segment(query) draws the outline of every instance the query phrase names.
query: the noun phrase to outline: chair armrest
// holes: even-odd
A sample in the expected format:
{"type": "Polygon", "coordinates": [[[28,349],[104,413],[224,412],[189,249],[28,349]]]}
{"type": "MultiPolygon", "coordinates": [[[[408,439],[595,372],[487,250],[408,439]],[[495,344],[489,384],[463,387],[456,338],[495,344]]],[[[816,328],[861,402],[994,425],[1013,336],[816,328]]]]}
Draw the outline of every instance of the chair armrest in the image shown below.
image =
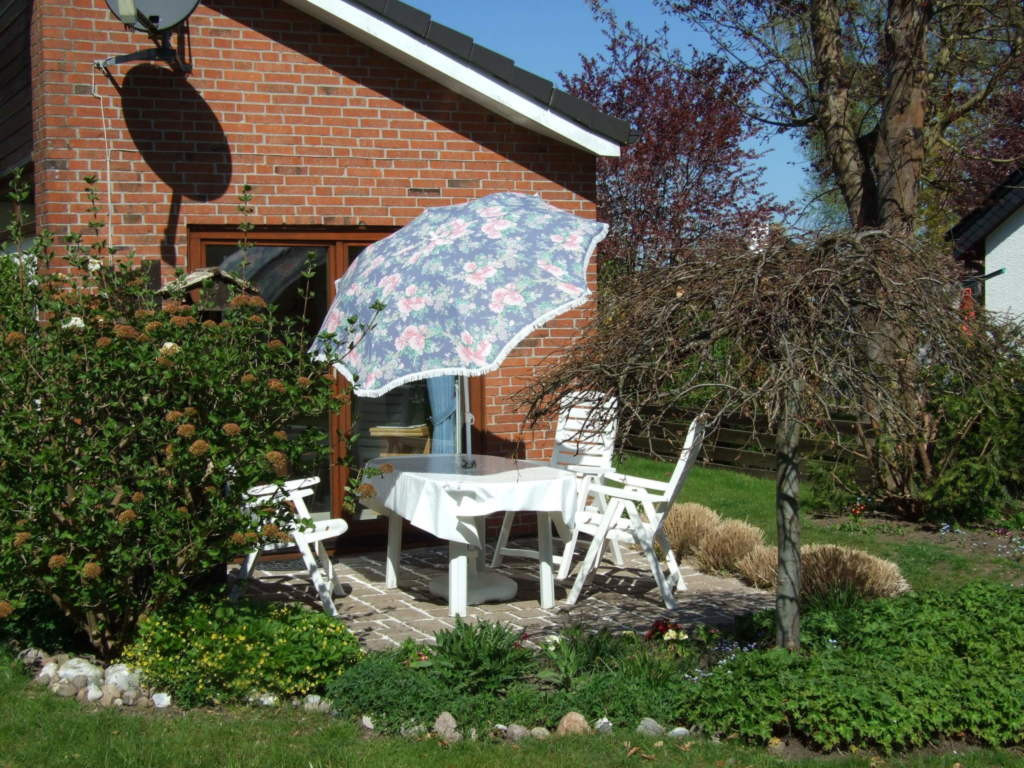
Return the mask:
{"type": "Polygon", "coordinates": [[[645,502],[658,503],[664,501],[664,494],[652,494],[642,489],[622,488],[614,486],[609,486],[601,484],[591,485],[589,490],[591,494],[598,494],[608,497],[641,502],[645,502]]]}
{"type": "Polygon", "coordinates": [[[617,482],[627,486],[645,488],[660,491],[666,491],[669,485],[665,482],[616,472],[608,472],[603,475],[603,480],[617,482]]]}

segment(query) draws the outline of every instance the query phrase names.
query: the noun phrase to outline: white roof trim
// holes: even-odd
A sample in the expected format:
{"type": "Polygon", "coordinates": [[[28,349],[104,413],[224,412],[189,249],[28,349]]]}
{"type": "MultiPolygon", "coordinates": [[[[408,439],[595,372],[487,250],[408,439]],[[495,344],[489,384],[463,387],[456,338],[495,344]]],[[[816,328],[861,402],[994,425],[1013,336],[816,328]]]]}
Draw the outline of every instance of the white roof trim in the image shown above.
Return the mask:
{"type": "Polygon", "coordinates": [[[343,0],[284,0],[289,4],[454,91],[517,124],[598,156],[615,157],[620,155],[620,145],[587,129],[528,98],[509,86],[477,70],[358,6],[343,0]]]}

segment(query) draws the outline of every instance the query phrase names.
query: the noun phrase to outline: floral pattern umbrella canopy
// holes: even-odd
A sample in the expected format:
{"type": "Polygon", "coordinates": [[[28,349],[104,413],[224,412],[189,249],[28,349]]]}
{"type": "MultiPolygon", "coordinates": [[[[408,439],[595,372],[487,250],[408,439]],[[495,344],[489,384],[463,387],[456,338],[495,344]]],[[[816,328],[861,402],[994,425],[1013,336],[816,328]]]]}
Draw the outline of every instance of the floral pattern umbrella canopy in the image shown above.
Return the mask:
{"type": "MultiPolygon", "coordinates": [[[[356,396],[377,397],[407,382],[445,375],[480,375],[497,369],[510,351],[531,332],[558,315],[584,303],[590,294],[586,279],[587,268],[598,243],[607,235],[607,225],[557,209],[536,196],[498,192],[461,205],[431,208],[396,233],[369,246],[336,284],[336,296],[321,327],[322,334],[346,329],[350,317],[368,328],[337,369],[353,383],[356,396]],[[378,313],[372,308],[376,301],[386,306],[378,313]]],[[[318,338],[309,351],[316,356],[323,356],[330,339],[318,338]]]]}

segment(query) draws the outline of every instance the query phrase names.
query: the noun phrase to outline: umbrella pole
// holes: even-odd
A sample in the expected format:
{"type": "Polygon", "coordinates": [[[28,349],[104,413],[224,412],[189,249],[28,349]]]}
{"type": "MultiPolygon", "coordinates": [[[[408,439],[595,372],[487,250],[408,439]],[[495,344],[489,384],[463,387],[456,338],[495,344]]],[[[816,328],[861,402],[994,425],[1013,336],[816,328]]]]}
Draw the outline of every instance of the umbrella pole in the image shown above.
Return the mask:
{"type": "Polygon", "coordinates": [[[472,429],[474,421],[473,415],[470,409],[470,402],[468,377],[464,376],[459,378],[461,379],[461,394],[460,411],[463,416],[464,439],[465,453],[472,458],[472,429]]]}

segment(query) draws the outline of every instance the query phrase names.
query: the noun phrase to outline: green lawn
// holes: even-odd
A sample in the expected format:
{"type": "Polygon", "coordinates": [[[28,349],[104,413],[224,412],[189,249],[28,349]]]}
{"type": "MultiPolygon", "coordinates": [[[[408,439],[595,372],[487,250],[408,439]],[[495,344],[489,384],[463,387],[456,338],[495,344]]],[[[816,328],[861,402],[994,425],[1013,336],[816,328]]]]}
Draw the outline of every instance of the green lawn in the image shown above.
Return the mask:
{"type": "MultiPolygon", "coordinates": [[[[415,741],[398,738],[361,738],[353,725],[325,716],[289,710],[232,709],[223,711],[143,712],[95,709],[37,690],[11,662],[0,659],[0,768],[46,768],[50,766],[157,768],[317,768],[357,766],[389,768],[430,768],[448,766],[539,768],[557,764],[560,768],[657,764],[677,766],[728,766],[758,768],[824,764],[831,768],[867,767],[880,764],[864,754],[830,757],[826,760],[775,756],[763,749],[698,741],[688,745],[643,738],[625,732],[604,736],[559,738],[516,745],[488,742],[464,742],[447,747],[432,740],[415,741]]],[[[1022,765],[1019,755],[987,748],[955,756],[963,768],[1022,765]]],[[[884,764],[938,768],[952,765],[953,758],[924,754],[899,759],[887,758],[884,764]]]]}
{"type": "MultiPolygon", "coordinates": [[[[802,510],[802,542],[806,544],[835,544],[857,548],[896,562],[909,582],[917,589],[933,588],[952,589],[975,579],[1021,579],[1021,565],[1007,559],[974,552],[967,554],[956,547],[956,537],[913,536],[875,521],[866,520],[863,525],[849,531],[839,530],[834,526],[824,526],[808,517],[806,510],[802,510]]],[[[774,501],[774,481],[769,478],[759,478],[732,471],[697,466],[692,469],[681,494],[681,501],[702,503],[725,517],[741,519],[764,529],[768,543],[776,543],[776,527],[774,501]]],[[[619,464],[620,470],[630,474],[665,480],[671,475],[673,464],[636,456],[626,456],[619,464]]]]}

